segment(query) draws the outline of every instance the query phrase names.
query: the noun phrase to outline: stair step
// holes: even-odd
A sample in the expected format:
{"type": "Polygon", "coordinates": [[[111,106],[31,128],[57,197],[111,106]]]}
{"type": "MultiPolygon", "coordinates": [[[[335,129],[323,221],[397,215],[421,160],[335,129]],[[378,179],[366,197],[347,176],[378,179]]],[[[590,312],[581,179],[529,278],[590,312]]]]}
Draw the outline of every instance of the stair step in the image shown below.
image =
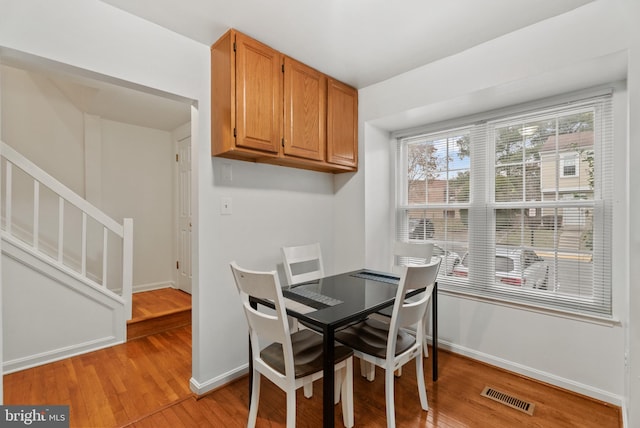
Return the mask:
{"type": "Polygon", "coordinates": [[[131,320],[127,322],[127,340],[131,340],[162,332],[187,325],[191,324],[191,309],[185,309],[161,315],[152,316],[145,319],[131,320]]]}
{"type": "Polygon", "coordinates": [[[179,290],[171,288],[165,288],[161,289],[143,292],[133,294],[133,318],[127,322],[127,340],[131,340],[191,324],[191,296],[188,294],[179,290]]]}

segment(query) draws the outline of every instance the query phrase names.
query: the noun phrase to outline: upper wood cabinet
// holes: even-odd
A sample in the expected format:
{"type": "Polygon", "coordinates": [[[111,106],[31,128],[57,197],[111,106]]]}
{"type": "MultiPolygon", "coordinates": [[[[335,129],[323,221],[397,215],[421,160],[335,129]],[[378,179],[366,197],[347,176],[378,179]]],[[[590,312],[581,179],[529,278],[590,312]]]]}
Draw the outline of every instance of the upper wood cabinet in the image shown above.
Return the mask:
{"type": "Polygon", "coordinates": [[[328,172],[344,172],[357,170],[357,91],[292,58],[285,55],[235,30],[229,30],[211,47],[212,109],[212,155],[269,163],[328,172]]]}
{"type": "Polygon", "coordinates": [[[211,48],[212,56],[212,154],[238,158],[258,158],[264,156],[278,156],[282,134],[282,54],[240,33],[229,31],[211,48]]]}
{"type": "Polygon", "coordinates": [[[324,161],[326,152],[326,123],[327,79],[325,75],[289,57],[284,57],[284,142],[283,147],[285,155],[295,156],[311,160],[324,161]]]}
{"type": "Polygon", "coordinates": [[[358,95],[355,89],[331,78],[328,81],[327,143],[327,160],[329,163],[352,167],[357,167],[358,157],[357,159],[358,149],[357,131],[358,123],[357,119],[358,109],[358,95]]]}
{"type": "Polygon", "coordinates": [[[236,145],[250,149],[257,149],[278,154],[282,131],[282,73],[281,69],[282,55],[262,44],[241,34],[236,34],[236,145]]]}

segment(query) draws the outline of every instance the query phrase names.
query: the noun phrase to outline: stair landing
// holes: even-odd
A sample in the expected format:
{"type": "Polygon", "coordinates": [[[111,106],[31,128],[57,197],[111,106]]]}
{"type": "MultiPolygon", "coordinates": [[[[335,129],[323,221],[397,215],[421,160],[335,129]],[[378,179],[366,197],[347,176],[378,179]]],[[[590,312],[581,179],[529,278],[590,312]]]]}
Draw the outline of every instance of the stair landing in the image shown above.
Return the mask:
{"type": "Polygon", "coordinates": [[[136,293],[132,294],[132,319],[127,322],[127,340],[130,340],[158,333],[191,324],[191,295],[180,290],[172,288],[164,288],[162,289],[154,290],[136,293]]]}

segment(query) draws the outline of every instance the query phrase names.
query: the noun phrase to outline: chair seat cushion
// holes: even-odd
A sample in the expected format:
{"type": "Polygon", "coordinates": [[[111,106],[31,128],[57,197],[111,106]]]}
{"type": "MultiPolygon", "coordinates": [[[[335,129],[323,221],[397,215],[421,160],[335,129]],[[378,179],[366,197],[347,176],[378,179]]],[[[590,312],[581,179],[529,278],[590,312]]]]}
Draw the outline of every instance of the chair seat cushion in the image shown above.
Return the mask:
{"type": "MultiPolygon", "coordinates": [[[[339,331],[335,335],[336,340],[345,345],[355,350],[380,358],[386,358],[387,342],[390,324],[373,318],[370,318],[366,320],[339,331]]],[[[409,331],[402,329],[398,331],[395,355],[402,353],[415,344],[415,336],[409,331]]]]}
{"type": "MultiPolygon", "coordinates": [[[[323,370],[323,337],[307,328],[291,334],[292,346],[294,356],[295,374],[296,378],[304,377],[323,370]]],[[[283,352],[281,344],[277,343],[273,343],[262,350],[260,354],[265,363],[282,374],[285,373],[283,352]]],[[[338,363],[352,356],[354,352],[349,348],[336,343],[334,363],[338,363]]]]}

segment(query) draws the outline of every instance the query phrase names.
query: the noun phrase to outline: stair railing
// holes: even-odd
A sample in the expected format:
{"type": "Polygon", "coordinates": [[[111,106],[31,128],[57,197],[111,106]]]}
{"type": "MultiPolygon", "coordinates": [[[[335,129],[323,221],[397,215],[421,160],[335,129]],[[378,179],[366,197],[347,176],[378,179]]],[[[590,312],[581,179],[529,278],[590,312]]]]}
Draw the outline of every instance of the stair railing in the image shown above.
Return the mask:
{"type": "Polygon", "coordinates": [[[133,220],[125,217],[120,224],[37,166],[4,142],[0,141],[0,153],[3,161],[4,175],[0,175],[4,180],[2,233],[4,237],[51,264],[55,265],[62,270],[69,272],[82,281],[108,294],[117,294],[124,300],[126,317],[131,320],[132,310],[133,238],[133,220]],[[24,221],[18,226],[14,221],[13,205],[16,200],[13,194],[14,168],[19,168],[33,184],[33,217],[30,225],[24,221]],[[58,199],[57,213],[58,217],[57,244],[50,244],[57,256],[51,257],[52,248],[45,252],[42,242],[46,241],[41,235],[41,208],[41,191],[43,187],[49,189],[58,199]],[[90,218],[102,228],[102,243],[101,278],[87,269],[88,223],[90,218]],[[64,242],[65,226],[70,226],[65,220],[65,209],[66,203],[76,207],[81,214],[81,224],[70,227],[79,227],[81,247],[80,254],[64,254],[70,252],[64,242]],[[122,275],[120,287],[114,287],[109,282],[109,251],[110,233],[115,237],[121,257],[120,265],[122,275]],[[79,258],[77,266],[64,261],[79,258]],[[31,230],[24,231],[26,223],[31,230]]]}

